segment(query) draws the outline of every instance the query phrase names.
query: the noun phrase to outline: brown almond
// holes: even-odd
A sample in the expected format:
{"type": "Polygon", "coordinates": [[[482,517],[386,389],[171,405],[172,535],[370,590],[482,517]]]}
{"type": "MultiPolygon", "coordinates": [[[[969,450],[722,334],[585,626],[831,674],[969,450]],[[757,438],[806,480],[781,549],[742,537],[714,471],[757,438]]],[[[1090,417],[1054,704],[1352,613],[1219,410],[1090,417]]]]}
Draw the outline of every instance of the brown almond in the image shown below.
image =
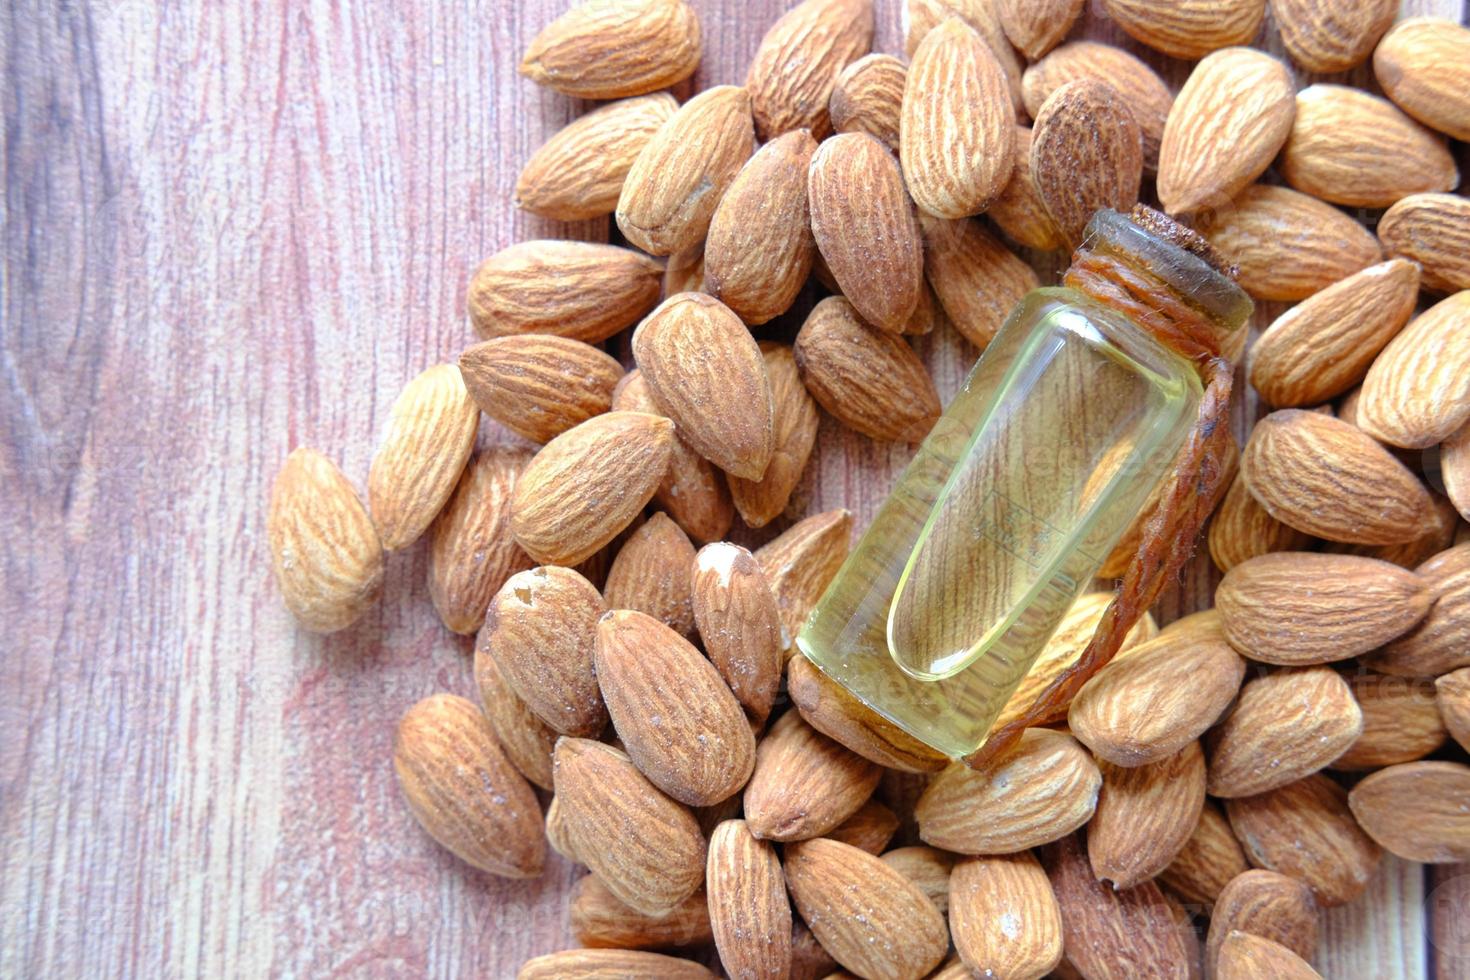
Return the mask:
{"type": "Polygon", "coordinates": [[[511,501],[515,484],[531,455],[517,448],[497,446],[478,454],[465,469],[453,494],[430,530],[429,593],[442,622],[455,633],[473,634],[481,627],[490,600],[510,576],[534,564],[516,543],[510,529],[511,501]]]}
{"type": "Polygon", "coordinates": [[[641,950],[597,948],[568,950],[536,957],[523,964],[516,980],[596,980],[637,977],[641,980],[714,980],[715,975],[699,963],[659,953],[641,950]]]}
{"type": "Polygon", "coordinates": [[[749,716],[757,722],[766,720],[780,684],[783,664],[782,624],[776,599],[755,557],[743,547],[722,541],[704,546],[692,560],[691,596],[693,617],[707,655],[749,716]]]}
{"type": "Polygon", "coordinates": [[[706,872],[709,916],[720,961],[729,976],[738,980],[781,980],[789,975],[792,965],[792,916],[782,869],[774,846],[753,836],[744,821],[736,819],[723,822],[711,833],[706,872]]]}
{"type": "Polygon", "coordinates": [[[1102,0],[1102,11],[1128,34],[1145,45],[1180,59],[1200,59],[1215,50],[1233,45],[1248,44],[1256,37],[1264,18],[1266,0],[1102,0]]]}
{"type": "Polygon", "coordinates": [[[1189,840],[1199,821],[1205,799],[1206,763],[1197,740],[1167,758],[1130,769],[1104,761],[1097,763],[1103,779],[1095,814],[1087,828],[1087,844],[1090,863],[1097,877],[1125,889],[1151,879],[1167,868],[1189,840]]]}
{"type": "Polygon", "coordinates": [[[681,0],[584,0],[553,21],[534,38],[520,63],[519,72],[533,81],[568,96],[589,99],[610,99],[644,94],[666,88],[690,76],[698,66],[702,50],[700,26],[695,10],[681,0]]]}
{"type": "Polygon", "coordinates": [[[756,551],[755,555],[777,600],[785,629],[783,640],[788,651],[792,649],[796,637],[810,612],[847,557],[850,544],[852,514],[843,508],[807,516],[756,551]]]}
{"type": "Polygon", "coordinates": [[[1106,208],[1127,213],[1137,201],[1143,168],[1141,130],[1121,94],[1106,81],[1082,76],[1056,88],[1041,107],[1034,124],[1029,167],[1041,199],[1067,244],[1080,245],[1088,221],[1096,211],[1106,208]]]}
{"type": "Polygon", "coordinates": [[[1404,197],[1387,210],[1380,219],[1376,231],[1387,253],[1414,261],[1423,268],[1423,286],[1432,292],[1447,293],[1470,288],[1470,200],[1456,194],[1426,193],[1404,197]]]}
{"type": "Polygon", "coordinates": [[[825,949],[799,916],[794,916],[791,940],[792,957],[791,980],[822,980],[838,969],[838,965],[831,955],[825,949]]]}
{"type": "Polygon", "coordinates": [[[544,443],[587,419],[610,410],[613,390],[623,375],[622,366],[607,353],[580,341],[555,336],[530,334],[500,337],[471,346],[460,355],[459,364],[466,388],[481,410],[511,431],[534,442],[544,443]]]}
{"type": "Polygon", "coordinates": [[[572,934],[583,947],[594,948],[631,949],[696,946],[709,943],[713,937],[707,897],[703,891],[697,891],[664,915],[654,916],[639,911],[623,903],[597,875],[590,874],[582,877],[573,885],[567,909],[567,918],[572,934]]]}
{"type": "Polygon", "coordinates": [[[1311,72],[1322,73],[1342,72],[1355,67],[1367,59],[1380,39],[1393,23],[1399,9],[1398,0],[1353,0],[1349,2],[1322,0],[1270,0],[1271,11],[1287,52],[1294,62],[1311,72]]]}
{"type": "Polygon", "coordinates": [[[763,341],[759,345],[771,387],[773,411],[773,453],[763,476],[758,481],[731,477],[728,486],[736,508],[749,528],[763,527],[782,514],[803,474],[815,443],[819,418],[816,404],[802,383],[793,349],[784,345],[763,341]]]}
{"type": "Polygon", "coordinates": [[[1279,943],[1244,932],[1233,931],[1221,942],[1215,976],[1220,980],[1252,980],[1267,977],[1277,980],[1321,980],[1321,976],[1304,960],[1279,943]]]}
{"type": "Polygon", "coordinates": [[[744,793],[744,810],[751,833],[760,838],[781,841],[803,840],[824,835],[854,814],[874,792],[881,772],[880,767],[814,730],[795,711],[788,711],[775,722],[758,747],[755,768],[744,793]]]}
{"type": "Polygon", "coordinates": [[[1379,672],[1408,677],[1436,676],[1470,665],[1470,541],[1443,551],[1416,568],[1416,574],[1428,584],[1433,602],[1427,615],[1416,627],[1364,661],[1365,665],[1379,672]]]}
{"type": "Polygon", "coordinates": [[[1408,542],[1392,545],[1352,545],[1334,542],[1325,543],[1323,550],[1330,553],[1355,554],[1378,559],[1411,570],[1452,545],[1460,518],[1451,501],[1431,490],[1431,510],[1424,516],[1421,532],[1408,542]]]}
{"type": "Polygon", "coordinates": [[[870,799],[840,824],[823,835],[829,839],[852,845],[870,854],[881,855],[899,828],[899,818],[888,806],[876,799],[870,799]]]}
{"type": "Polygon", "coordinates": [[[1441,477],[1448,495],[1460,517],[1470,522],[1470,421],[1458,431],[1446,438],[1440,448],[1441,477]]]}
{"type": "Polygon", "coordinates": [[[855,132],[864,133],[877,139],[896,155],[900,150],[900,115],[907,74],[905,63],[892,55],[875,53],[863,56],[845,67],[837,77],[829,102],[829,111],[833,129],[839,133],[855,132]]]}
{"type": "Polygon", "coordinates": [[[1254,869],[1242,873],[1226,885],[1212,911],[1205,952],[1206,975],[1218,975],[1221,948],[1232,933],[1253,935],[1277,943],[1303,959],[1310,959],[1317,949],[1319,910],[1311,889],[1298,880],[1268,870],[1254,869]]]}
{"type": "Polygon", "coordinates": [[[1246,858],[1225,817],[1216,804],[1207,800],[1202,808],[1199,820],[1189,838],[1170,864],[1157,875],[1159,882],[1185,902],[1208,908],[1216,901],[1227,884],[1247,869],[1246,858]]]}
{"type": "Polygon", "coordinates": [[[1244,481],[1237,472],[1222,502],[1215,511],[1208,532],[1208,546],[1212,560],[1222,572],[1227,572],[1237,565],[1256,557],[1275,552],[1305,549],[1311,537],[1275,519],[1251,494],[1244,481]]]}
{"type": "Polygon", "coordinates": [[[766,142],[792,130],[807,129],[819,141],[831,133],[828,105],[837,76],[848,64],[870,51],[874,25],[873,0],[803,0],[783,14],[766,32],[750,64],[745,86],[750,93],[758,138],[766,142]]]}
{"type": "Polygon", "coordinates": [[[905,0],[905,52],[911,60],[925,37],[950,16],[958,16],[982,36],[1005,73],[1013,109],[1019,119],[1024,111],[1021,87],[1024,62],[1007,37],[999,16],[999,0],[905,0]]]}
{"type": "Polygon", "coordinates": [[[1462,748],[1470,752],[1470,668],[1462,668],[1440,676],[1435,680],[1436,702],[1444,727],[1462,748]]]}
{"type": "Polygon", "coordinates": [[[1402,21],[1387,33],[1374,51],[1373,64],[1375,76],[1387,95],[1404,111],[1426,125],[1461,141],[1470,140],[1470,30],[1450,18],[1412,17],[1402,21]]]}
{"type": "Polygon", "coordinates": [[[1366,671],[1360,671],[1346,675],[1346,680],[1361,711],[1363,719],[1362,731],[1353,744],[1333,761],[1332,768],[1340,770],[1373,769],[1417,760],[1435,751],[1446,741],[1447,733],[1436,700],[1434,688],[1425,680],[1387,676],[1366,671]]]}
{"type": "Polygon", "coordinates": [[[1026,69],[1023,79],[1023,90],[1026,109],[1033,118],[1038,117],[1041,107],[1053,92],[1068,82],[1081,78],[1091,78],[1107,83],[1119,93],[1131,112],[1141,132],[1145,171],[1152,172],[1157,169],[1161,142],[1174,97],[1169,88],[1155,71],[1137,57],[1121,48],[1095,41],[1077,40],[1063,44],[1026,69]]]}
{"type": "Polygon", "coordinates": [[[1086,0],[996,0],[996,6],[1006,37],[1032,62],[1044,56],[1064,38],[1082,14],[1086,0]]]}
{"type": "Polygon", "coordinates": [[[942,914],[948,915],[950,878],[957,857],[943,850],[921,845],[893,849],[880,855],[881,860],[902,874],[928,896],[942,914]]]}
{"type": "Polygon", "coordinates": [[[1369,775],[1353,788],[1347,800],[1359,824],[1381,847],[1406,860],[1440,864],[1470,861],[1470,776],[1470,766],[1450,761],[1420,761],[1391,766],[1369,775]]]}
{"type": "Polygon", "coordinates": [[[657,512],[624,542],[610,568],[603,591],[608,608],[640,611],[660,621],[686,637],[692,634],[694,623],[692,600],[692,570],[696,551],[684,533],[665,513],[657,512]]]}
{"type": "Polygon", "coordinates": [[[974,219],[949,221],[925,215],[921,220],[925,241],[925,274],[947,316],[964,338],[981,350],[987,346],[1018,301],[1040,283],[1035,271],[974,219]]]}
{"type": "Polygon", "coordinates": [[[474,658],[474,674],[483,712],[508,759],[527,780],[544,789],[552,789],[552,755],[558,734],[527,706],[506,681],[499,667],[487,649],[477,646],[474,658]]]}
{"type": "Polygon", "coordinates": [[[913,773],[935,772],[943,768],[950,760],[866,707],[840,685],[828,678],[803,655],[798,654],[788,661],[788,690],[803,719],[819,731],[865,758],[890,768],[913,773]]]}
{"type": "Polygon", "coordinates": [[[1010,855],[964,858],[956,862],[949,878],[949,919],[955,945],[963,962],[975,976],[1006,977],[1040,977],[1049,973],[1061,960],[1063,943],[1061,911],[1045,871],[1030,851],[1010,855]]]}
{"type": "Polygon", "coordinates": [[[1046,251],[1062,248],[1064,242],[1061,234],[1040,196],[1031,166],[1030,156],[1032,141],[1032,130],[1026,125],[1016,125],[1016,166],[1004,190],[991,204],[986,214],[1006,236],[1023,247],[1046,251]]]}
{"type": "Polygon", "coordinates": [[[1366,433],[1392,445],[1407,448],[1427,448],[1453,435],[1470,420],[1470,290],[1461,290],[1422,313],[1390,341],[1367,372],[1357,407],[1357,425],[1366,433]]]}

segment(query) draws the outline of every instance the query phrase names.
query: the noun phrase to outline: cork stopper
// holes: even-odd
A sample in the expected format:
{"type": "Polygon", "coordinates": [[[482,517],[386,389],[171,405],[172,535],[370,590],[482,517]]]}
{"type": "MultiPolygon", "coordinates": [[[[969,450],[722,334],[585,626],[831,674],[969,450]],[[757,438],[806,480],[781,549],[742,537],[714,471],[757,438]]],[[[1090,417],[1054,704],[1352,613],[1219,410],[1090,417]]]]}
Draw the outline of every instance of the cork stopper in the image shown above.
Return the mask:
{"type": "Polygon", "coordinates": [[[1142,204],[1135,204],[1129,215],[1129,220],[1143,229],[1202,260],[1215,271],[1233,280],[1237,278],[1237,268],[1228,262],[1210,242],[1197,232],[1183,225],[1161,212],[1142,204]]]}

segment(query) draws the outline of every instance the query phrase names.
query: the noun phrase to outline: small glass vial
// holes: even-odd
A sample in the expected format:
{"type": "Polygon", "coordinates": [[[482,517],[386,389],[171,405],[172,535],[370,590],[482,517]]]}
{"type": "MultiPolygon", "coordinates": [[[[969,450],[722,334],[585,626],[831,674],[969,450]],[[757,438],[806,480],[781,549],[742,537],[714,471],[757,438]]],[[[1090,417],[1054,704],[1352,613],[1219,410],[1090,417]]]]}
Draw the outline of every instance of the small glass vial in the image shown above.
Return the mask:
{"type": "Polygon", "coordinates": [[[799,634],[798,647],[814,664],[882,716],[952,758],[973,755],[1065,614],[1170,470],[1199,418],[1203,389],[1197,364],[1169,345],[1169,329],[1139,323],[1126,309],[1150,309],[1151,290],[1164,299],[1159,308],[1186,309],[1228,349],[1251,312],[1251,302],[1225,273],[1174,242],[1190,235],[1153,211],[1143,220],[1104,210],[1094,217],[1063,287],[1035,289],[1018,304],[925,441],[799,634]],[[1125,282],[1094,289],[1073,273],[1088,256],[1113,263],[1125,282]],[[1114,288],[1131,301],[1110,300],[1114,288]]]}

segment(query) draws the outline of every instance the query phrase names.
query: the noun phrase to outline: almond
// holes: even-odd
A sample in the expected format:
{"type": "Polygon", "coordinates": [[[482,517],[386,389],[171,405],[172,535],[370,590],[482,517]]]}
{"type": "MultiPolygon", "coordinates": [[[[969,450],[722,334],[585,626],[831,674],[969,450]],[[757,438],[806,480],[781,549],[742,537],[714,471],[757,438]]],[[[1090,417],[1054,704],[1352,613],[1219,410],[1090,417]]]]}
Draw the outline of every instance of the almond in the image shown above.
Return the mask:
{"type": "Polygon", "coordinates": [[[1446,741],[1447,732],[1436,701],[1434,689],[1421,680],[1386,676],[1364,671],[1347,675],[1346,679],[1363,717],[1362,732],[1348,750],[1334,760],[1331,767],[1341,770],[1370,769],[1418,760],[1436,750],[1446,741]]]}
{"type": "Polygon", "coordinates": [[[1346,71],[1367,59],[1380,39],[1392,24],[1399,9],[1398,0],[1270,0],[1270,8],[1287,52],[1296,63],[1311,72],[1326,73],[1346,71]]]}
{"type": "Polygon", "coordinates": [[[1470,421],[1458,431],[1446,438],[1440,449],[1441,476],[1448,496],[1460,516],[1470,522],[1470,421]]]}
{"type": "Polygon", "coordinates": [[[783,663],[780,610],[764,574],[751,552],[737,545],[721,542],[704,546],[692,560],[691,596],[693,617],[709,658],[752,720],[763,721],[768,715],[780,683],[783,663]]]}
{"type": "Polygon", "coordinates": [[[743,820],[725,820],[711,833],[707,863],[709,917],[722,966],[733,980],[779,980],[788,976],[792,965],[792,916],[781,865],[773,845],[754,837],[743,820]]]}
{"type": "Polygon", "coordinates": [[[744,88],[726,85],[709,88],[689,100],[654,134],[636,159],[625,180],[615,213],[618,227],[631,243],[654,255],[669,255],[694,246],[704,238],[712,217],[725,192],[752,152],[754,139],[750,96],[744,88]]]}
{"type": "Polygon", "coordinates": [[[760,348],[771,387],[773,412],[773,452],[764,474],[758,481],[733,477],[729,479],[730,493],[743,520],[751,528],[762,528],[783,513],[804,471],[815,442],[819,420],[816,404],[802,383],[792,347],[761,341],[760,348]]]}
{"type": "Polygon", "coordinates": [[[1137,201],[1143,168],[1141,132],[1130,108],[1125,104],[1120,93],[1106,82],[1086,76],[1065,83],[1052,92],[1036,116],[1030,153],[1030,169],[1040,197],[1067,244],[1080,245],[1088,221],[1097,210],[1107,208],[1127,213],[1137,201]]]}
{"type": "Polygon", "coordinates": [[[755,769],[744,795],[744,809],[750,832],[758,838],[781,841],[802,840],[825,835],[855,813],[873,793],[880,775],[880,767],[811,728],[797,712],[789,711],[778,719],[758,746],[755,769]]]}
{"type": "Polygon", "coordinates": [[[667,258],[662,281],[662,297],[667,298],[681,292],[699,292],[704,290],[704,243],[700,243],[672,254],[667,258]]]}
{"type": "Polygon", "coordinates": [[[1377,845],[1360,829],[1348,807],[1347,792],[1325,776],[1317,774],[1255,796],[1225,801],[1231,826],[1253,865],[1283,874],[1308,884],[1320,905],[1332,907],[1348,903],[1364,891],[1382,856],[1377,845]]]}
{"type": "Polygon", "coordinates": [[[1259,420],[1242,454],[1242,474],[1252,494],[1273,517],[1297,529],[1331,541],[1370,544],[1395,544],[1415,538],[1432,501],[1422,483],[1384,448],[1359,429],[1337,419],[1298,409],[1283,409],[1259,420]]]}
{"type": "Polygon", "coordinates": [[[947,915],[949,907],[950,876],[956,861],[955,856],[936,848],[920,845],[893,849],[880,855],[883,862],[898,871],[928,896],[942,914],[947,915]]]}
{"type": "Polygon", "coordinates": [[[871,854],[880,856],[899,828],[899,818],[892,810],[877,799],[870,799],[840,824],[822,836],[851,845],[871,854]]]}
{"type": "Polygon", "coordinates": [[[794,352],[802,383],[820,405],[847,426],[874,439],[917,443],[926,435],[943,410],[926,367],[903,338],[868,326],[847,299],[836,296],[821,300],[806,319],[795,341],[794,352]]]}
{"type": "Polygon", "coordinates": [[[792,953],[791,980],[821,980],[838,969],[838,965],[831,955],[823,947],[803,921],[798,917],[793,917],[791,944],[792,953]]]}
{"type": "Polygon", "coordinates": [[[478,868],[503,878],[533,878],[541,873],[545,852],[540,810],[531,788],[505,757],[487,721],[472,702],[454,695],[438,694],[417,702],[400,719],[394,741],[393,760],[399,786],[412,813],[427,833],[456,856],[478,868]]]}
{"type": "Polygon", "coordinates": [[[958,16],[981,35],[1005,73],[1012,107],[1019,119],[1024,109],[1021,86],[1023,62],[1007,37],[999,17],[999,0],[905,0],[905,52],[911,60],[925,37],[950,16],[958,16]]]}
{"type": "Polygon", "coordinates": [[[1470,288],[1470,200],[1455,194],[1426,193],[1405,196],[1386,211],[1378,222],[1377,233],[1388,254],[1412,260],[1422,266],[1424,287],[1432,292],[1446,293],[1470,288]]]}
{"type": "Polygon", "coordinates": [[[1237,565],[1256,557],[1274,552],[1299,550],[1306,547],[1311,540],[1309,536],[1275,519],[1251,494],[1238,472],[1213,517],[1208,532],[1208,545],[1212,560],[1221,571],[1227,572],[1237,565]]]}
{"type": "Polygon", "coordinates": [[[701,35],[699,21],[693,9],[681,0],[585,0],[552,22],[533,39],[520,64],[519,72],[537,83],[574,98],[611,99],[657,91],[683,80],[695,72],[701,56],[701,35]]]}
{"type": "Polygon", "coordinates": [[[1189,840],[1199,821],[1205,799],[1206,765],[1198,742],[1191,742],[1173,756],[1138,767],[1124,768],[1105,761],[1097,763],[1103,779],[1096,812],[1087,829],[1088,855],[1095,875],[1119,888],[1129,888],[1153,878],[1168,867],[1189,840]]]}
{"type": "Polygon", "coordinates": [[[764,142],[793,130],[806,129],[820,141],[832,131],[827,106],[837,77],[846,65],[870,51],[874,27],[872,0],[805,0],[790,9],[767,31],[755,53],[746,78],[746,88],[750,93],[757,135],[764,142]]]}
{"type": "Polygon", "coordinates": [[[512,504],[512,528],[518,542],[533,558],[545,563],[576,564],[591,556],[631,523],[651,497],[666,471],[672,450],[673,425],[667,418],[635,412],[611,412],[591,419],[555,438],[538,452],[519,480],[512,504]]]}
{"type": "Polygon", "coordinates": [[[836,79],[829,102],[829,111],[833,129],[839,133],[864,133],[877,139],[896,155],[900,150],[900,115],[907,73],[904,62],[892,55],[875,53],[863,56],[845,67],[836,79]]]}
{"type": "Polygon", "coordinates": [[[546,810],[544,825],[547,842],[561,856],[574,863],[582,863],[576,854],[576,850],[563,816],[557,797],[553,794],[546,810]]]}
{"type": "Polygon", "coordinates": [[[686,637],[692,634],[694,623],[692,600],[692,573],[695,551],[687,536],[667,515],[660,512],[655,514],[627,539],[620,549],[609,570],[603,594],[610,608],[640,611],[660,621],[686,637]]]}
{"type": "Polygon", "coordinates": [[[762,324],[788,310],[809,275],[814,247],[809,225],[807,198],[807,172],[817,145],[808,129],[783,133],[757,151],[734,178],[714,214],[705,244],[705,291],[722,302],[747,323],[762,324]]]}
{"type": "Polygon", "coordinates": [[[1383,673],[1412,677],[1436,676],[1470,665],[1470,541],[1441,552],[1418,567],[1415,572],[1428,583],[1433,602],[1427,615],[1416,627],[1403,636],[1390,642],[1383,650],[1365,659],[1365,665],[1383,673]]]}
{"type": "Polygon", "coordinates": [[[487,649],[478,646],[474,658],[474,672],[483,712],[508,759],[527,780],[544,789],[552,789],[552,755],[558,734],[527,706],[506,681],[500,669],[487,649]]]}
{"type": "Polygon", "coordinates": [[[286,606],[305,629],[320,633],[334,632],[352,624],[376,601],[381,589],[383,574],[383,550],[377,532],[353,485],[332,462],[314,449],[297,448],[287,458],[273,484],[267,524],[275,580],[286,606]]]}
{"type": "Polygon", "coordinates": [[[568,911],[568,923],[574,936],[584,947],[628,949],[694,946],[706,944],[713,940],[707,897],[703,891],[697,891],[669,912],[660,916],[652,916],[632,908],[618,899],[603,881],[594,874],[581,877],[572,888],[568,911]]]}
{"type": "Polygon", "coordinates": [[[471,346],[463,352],[458,363],[467,389],[480,409],[514,433],[541,444],[593,416],[610,411],[613,389],[624,374],[621,364],[604,352],[581,341],[548,335],[503,336],[471,346]]]}
{"type": "Polygon", "coordinates": [[[574,570],[557,567],[540,567],[512,575],[491,601],[485,622],[476,642],[477,657],[482,651],[493,657],[508,684],[536,715],[557,732],[577,736],[596,736],[606,727],[607,715],[596,679],[594,660],[597,622],[606,609],[596,588],[574,570]]]}
{"type": "Polygon", "coordinates": [[[1030,852],[1022,852],[1014,855],[964,858],[956,862],[950,877],[949,920],[956,948],[973,976],[1042,978],[1061,961],[1063,941],[1061,912],[1045,871],[1030,852]]]}
{"type": "Polygon", "coordinates": [[[1369,546],[1365,545],[1351,545],[1333,542],[1325,543],[1323,550],[1332,553],[1355,554],[1376,558],[1407,569],[1412,569],[1453,544],[1459,517],[1452,503],[1446,498],[1431,491],[1431,509],[1424,517],[1420,533],[1408,542],[1392,545],[1369,546]]]}
{"type": "Polygon", "coordinates": [[[1321,980],[1320,976],[1307,962],[1285,947],[1268,939],[1233,930],[1220,944],[1215,976],[1222,980],[1251,980],[1268,976],[1277,980],[1321,980]]]}
{"type": "Polygon", "coordinates": [[[1318,83],[1296,94],[1296,116],[1282,152],[1280,170],[1286,182],[1296,189],[1334,203],[1360,207],[1386,207],[1413,193],[1452,190],[1458,183],[1458,170],[1443,138],[1411,119],[1387,100],[1353,88],[1318,83]]]}
{"type": "Polygon", "coordinates": [[[1004,189],[1014,168],[1014,116],[1005,73],[981,35],[961,18],[952,16],[928,33],[915,52],[906,83],[901,114],[901,161],[909,192],[920,208],[939,217],[960,218],[983,211],[1004,189]]]}
{"type": "Polygon", "coordinates": [[[1470,861],[1470,781],[1470,766],[1448,761],[1423,761],[1391,766],[1369,775],[1355,786],[1348,797],[1351,811],[1365,831],[1382,847],[1405,860],[1439,864],[1470,861]]]}
{"type": "Polygon", "coordinates": [[[1256,37],[1264,18],[1266,0],[1102,0],[1103,12],[1128,34],[1144,44],[1177,58],[1198,59],[1215,50],[1233,45],[1248,44],[1256,37]]]}
{"type": "Polygon", "coordinates": [[[1152,172],[1157,169],[1160,145],[1174,96],[1158,74],[1143,61],[1121,48],[1095,41],[1079,40],[1063,44],[1026,69],[1023,79],[1023,90],[1026,109],[1034,119],[1038,117],[1041,107],[1053,92],[1068,82],[1081,78],[1090,78],[1110,84],[1122,97],[1123,102],[1130,110],[1141,132],[1145,170],[1152,172]]]}
{"type": "Polygon", "coordinates": [[[918,224],[896,159],[879,141],[863,133],[845,133],[824,141],[813,158],[809,173],[808,191],[812,228],[818,247],[837,283],[863,319],[881,329],[899,332],[919,301],[924,269],[923,249],[918,224]]]}
{"type": "Polygon", "coordinates": [[[1036,272],[975,220],[948,221],[924,215],[922,225],[926,243],[925,274],[947,316],[964,338],[981,350],[985,348],[1020,299],[1040,284],[1036,272]]]}
{"type": "Polygon", "coordinates": [[[1470,752],[1470,668],[1462,668],[1440,676],[1435,682],[1437,706],[1444,726],[1460,746],[1470,752]]]}
{"type": "Polygon", "coordinates": [[[943,917],[918,888],[879,859],[849,845],[823,838],[793,843],[785,851],[786,882],[798,911],[821,943],[842,966],[862,976],[918,980],[940,963],[948,950],[949,936],[943,917]]]}
{"type": "Polygon", "coordinates": [[[1470,66],[1470,29],[1448,18],[1412,17],[1401,22],[1386,34],[1373,53],[1374,74],[1385,92],[1400,108],[1424,124],[1461,141],[1470,140],[1470,66]]]}
{"type": "Polygon", "coordinates": [[[613,213],[627,174],[637,156],[655,132],[677,110],[677,102],[667,91],[620,101],[593,110],[571,122],[535,151],[520,172],[514,192],[517,207],[534,214],[562,221],[579,221],[613,213]]]}
{"type": "Polygon", "coordinates": [[[1095,809],[1102,780],[1096,765],[1079,743],[1066,734],[1045,729],[1027,729],[1013,751],[975,770],[956,763],[938,775],[923,793],[915,809],[921,840],[963,854],[1008,854],[1059,839],[1087,823],[1095,809]]]}
{"type": "Polygon", "coordinates": [[[458,367],[443,363],[425,370],[408,383],[395,401],[368,476],[368,498],[373,521],[385,550],[398,551],[415,542],[433,521],[453,493],[473,449],[479,422],[479,411],[469,397],[458,367]]]}
{"type": "Polygon", "coordinates": [[[1216,901],[1228,883],[1247,870],[1246,859],[1225,817],[1214,803],[1206,800],[1192,834],[1170,864],[1158,874],[1158,881],[1185,902],[1207,908],[1216,901]]]}
{"type": "Polygon", "coordinates": [[[1444,299],[1417,317],[1386,346],[1367,372],[1357,410],[1357,425],[1370,435],[1396,446],[1421,449],[1444,440],[1470,421],[1470,290],[1464,290],[1444,299]]]}
{"type": "Polygon", "coordinates": [[[484,339],[527,333],[550,334],[597,344],[635,323],[657,303],[663,269],[656,261],[633,250],[610,245],[584,242],[540,240],[511,245],[485,260],[474,273],[468,288],[468,308],[474,329],[484,339]]]}
{"type": "Polygon", "coordinates": [[[866,707],[840,685],[828,678],[803,655],[795,655],[788,662],[788,687],[791,698],[803,718],[813,727],[865,758],[891,768],[909,772],[932,772],[944,768],[948,759],[866,707]]]}
{"type": "Polygon", "coordinates": [[[996,0],[996,6],[1006,37],[1031,61],[1036,61],[1057,45],[1071,29],[1083,12],[1085,0],[996,0]]]}
{"type": "Polygon", "coordinates": [[[454,632],[473,634],[482,626],[490,599],[512,574],[531,567],[532,562],[516,543],[510,531],[510,506],[515,483],[530,458],[529,452],[509,447],[493,447],[475,457],[467,466],[454,493],[430,530],[429,593],[443,623],[454,632]]]}
{"type": "Polygon", "coordinates": [[[1217,588],[1216,599],[1228,641],[1244,655],[1259,662],[1294,666],[1326,663],[1370,652],[1411,629],[1427,612],[1432,598],[1424,582],[1413,573],[1383,561],[1365,557],[1294,552],[1282,552],[1255,557],[1232,568],[1217,588]]]}
{"type": "Polygon", "coordinates": [[[850,544],[852,516],[847,510],[839,509],[808,516],[756,551],[755,555],[777,600],[785,630],[783,637],[785,647],[789,651],[807,617],[847,557],[850,544]]]}
{"type": "Polygon", "coordinates": [[[1240,874],[1223,889],[1212,911],[1205,953],[1206,974],[1218,976],[1221,948],[1230,934],[1250,934],[1278,944],[1303,959],[1311,959],[1317,947],[1319,910],[1311,889],[1298,880],[1267,870],[1249,870],[1240,874]]]}
{"type": "Polygon", "coordinates": [[[715,975],[699,963],[663,954],[639,950],[615,949],[573,949],[536,957],[526,962],[517,975],[517,980],[598,980],[635,977],[641,980],[714,980],[715,975]]]}
{"type": "Polygon", "coordinates": [[[1064,243],[1060,232],[1041,198],[1031,165],[1032,129],[1023,125],[1016,125],[1016,166],[1006,187],[987,210],[987,215],[1008,237],[1023,247],[1046,251],[1061,248],[1064,243]]]}

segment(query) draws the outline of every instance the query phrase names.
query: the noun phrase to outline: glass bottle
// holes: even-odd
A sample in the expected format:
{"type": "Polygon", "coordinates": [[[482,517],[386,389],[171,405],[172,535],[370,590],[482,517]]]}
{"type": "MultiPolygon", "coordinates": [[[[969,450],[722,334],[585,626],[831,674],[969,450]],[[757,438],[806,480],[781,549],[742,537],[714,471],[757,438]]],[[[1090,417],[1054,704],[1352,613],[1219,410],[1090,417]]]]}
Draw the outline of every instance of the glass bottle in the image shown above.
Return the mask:
{"type": "Polygon", "coordinates": [[[1097,213],[1061,287],[1035,289],[1017,305],[923,444],[798,635],[798,647],[816,666],[885,718],[952,758],[972,755],[1074,601],[1170,470],[1200,417],[1203,390],[1198,358],[1185,357],[1179,324],[1151,311],[1176,309],[1185,331],[1214,333],[1207,346],[1229,349],[1251,311],[1251,302],[1223,270],[1207,261],[1208,246],[1158,213],[1137,208],[1133,219],[1109,210],[1097,213]],[[1102,277],[1075,274],[1084,260],[1112,270],[1102,277]],[[1175,243],[1186,239],[1202,246],[1193,252],[1175,243]]]}

